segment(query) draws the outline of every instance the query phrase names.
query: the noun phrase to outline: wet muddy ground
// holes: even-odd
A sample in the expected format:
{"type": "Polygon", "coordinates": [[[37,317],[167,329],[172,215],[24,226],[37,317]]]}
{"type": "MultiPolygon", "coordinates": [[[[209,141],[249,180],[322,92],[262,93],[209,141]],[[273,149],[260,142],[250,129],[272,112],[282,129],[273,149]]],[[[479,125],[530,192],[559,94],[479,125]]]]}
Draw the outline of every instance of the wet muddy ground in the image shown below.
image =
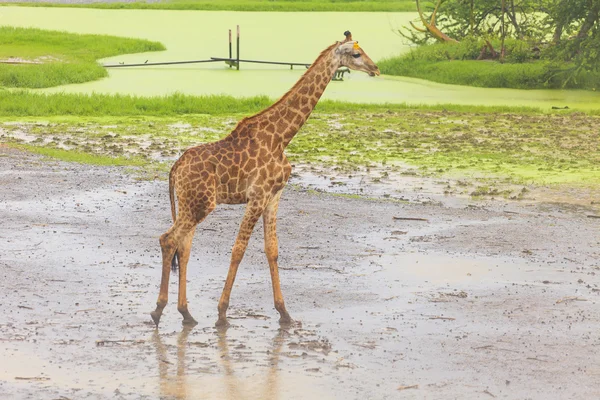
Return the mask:
{"type": "Polygon", "coordinates": [[[597,209],[579,205],[459,199],[437,202],[376,200],[318,193],[305,189],[299,177],[284,193],[279,212],[280,259],[282,286],[288,309],[301,326],[280,330],[272,301],[268,268],[262,248],[262,229],[259,221],[234,286],[229,314],[231,326],[227,331],[215,330],[216,307],[227,269],[230,251],[242,213],[241,206],[221,206],[197,229],[188,276],[188,301],[199,326],[185,331],[175,305],[177,277],[171,278],[170,301],[157,331],[148,314],[154,308],[160,276],[160,254],[157,237],[170,226],[167,184],[163,181],[143,181],[122,169],[52,161],[0,146],[0,399],[302,399],[306,398],[449,399],[576,399],[600,397],[600,229],[597,209]]]}
{"type": "MultiPolygon", "coordinates": [[[[470,112],[388,111],[384,113],[348,112],[341,114],[315,113],[286,149],[289,159],[296,165],[294,182],[313,189],[352,195],[373,196],[402,200],[442,201],[447,205],[456,197],[463,198],[471,196],[542,202],[563,202],[600,208],[600,118],[579,113],[560,115],[481,114],[470,112]]],[[[13,117],[0,119],[0,140],[70,161],[79,161],[109,165],[144,165],[150,178],[155,174],[165,176],[173,162],[189,147],[218,140],[230,132],[244,115],[191,115],[172,117],[40,117],[17,119],[13,117]]]]}

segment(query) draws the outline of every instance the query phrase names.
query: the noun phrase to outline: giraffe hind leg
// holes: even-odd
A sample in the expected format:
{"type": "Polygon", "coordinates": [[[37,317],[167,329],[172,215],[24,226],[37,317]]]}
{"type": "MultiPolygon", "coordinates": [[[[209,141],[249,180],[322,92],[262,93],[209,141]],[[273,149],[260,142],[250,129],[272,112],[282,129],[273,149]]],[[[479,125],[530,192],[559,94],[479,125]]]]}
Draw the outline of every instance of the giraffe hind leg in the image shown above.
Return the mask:
{"type": "Polygon", "coordinates": [[[174,257],[176,250],[176,243],[173,239],[173,235],[176,231],[176,224],[174,224],[167,232],[162,235],[159,240],[162,254],[162,271],[160,288],[156,309],[150,314],[156,326],[158,327],[163,311],[168,301],[168,289],[170,273],[171,263],[174,257]]]}
{"type": "Polygon", "coordinates": [[[179,285],[178,310],[184,317],[183,324],[192,326],[198,324],[188,311],[186,293],[186,283],[187,265],[189,260],[195,228],[198,224],[204,220],[209,213],[213,211],[216,206],[214,199],[208,201],[209,204],[201,203],[201,206],[194,209],[183,199],[180,200],[180,213],[174,224],[160,239],[163,261],[162,277],[159,296],[157,302],[157,308],[150,314],[154,322],[158,327],[163,310],[167,303],[168,299],[168,294],[169,274],[176,259],[178,260],[179,274],[179,285]]]}
{"type": "Polygon", "coordinates": [[[182,324],[189,327],[197,325],[197,321],[192,316],[189,312],[188,307],[186,291],[187,283],[186,277],[187,275],[187,267],[189,260],[196,226],[204,220],[216,207],[215,201],[213,199],[209,204],[205,204],[200,209],[194,210],[193,216],[193,226],[188,232],[180,241],[176,253],[179,263],[179,281],[178,304],[178,311],[182,314],[183,318],[182,324]]]}
{"type": "Polygon", "coordinates": [[[186,293],[186,284],[187,266],[190,256],[194,233],[194,228],[186,236],[182,241],[177,251],[180,254],[179,259],[180,262],[179,267],[179,281],[178,304],[177,308],[183,317],[182,325],[186,326],[193,326],[197,325],[197,321],[192,316],[189,312],[186,293]]]}
{"type": "Polygon", "coordinates": [[[196,224],[189,221],[185,223],[183,218],[178,218],[174,225],[165,233],[160,238],[160,242],[162,254],[162,272],[159,296],[157,302],[157,308],[150,314],[157,327],[163,311],[168,301],[168,289],[170,272],[173,260],[177,251],[181,244],[183,238],[194,228],[196,224]]]}

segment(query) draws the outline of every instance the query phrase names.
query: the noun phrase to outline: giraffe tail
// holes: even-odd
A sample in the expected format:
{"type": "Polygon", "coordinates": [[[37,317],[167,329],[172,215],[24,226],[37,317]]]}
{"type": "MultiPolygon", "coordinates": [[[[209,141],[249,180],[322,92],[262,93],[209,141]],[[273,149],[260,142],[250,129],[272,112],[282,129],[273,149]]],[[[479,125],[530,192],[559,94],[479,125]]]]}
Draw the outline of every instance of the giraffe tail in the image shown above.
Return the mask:
{"type": "MultiPolygon", "coordinates": [[[[173,223],[176,219],[176,207],[175,203],[174,182],[174,171],[177,164],[175,164],[171,170],[169,176],[169,191],[171,210],[173,223]]],[[[171,264],[171,268],[173,272],[177,271],[179,267],[179,258],[178,251],[176,250],[173,257],[171,264]]]]}

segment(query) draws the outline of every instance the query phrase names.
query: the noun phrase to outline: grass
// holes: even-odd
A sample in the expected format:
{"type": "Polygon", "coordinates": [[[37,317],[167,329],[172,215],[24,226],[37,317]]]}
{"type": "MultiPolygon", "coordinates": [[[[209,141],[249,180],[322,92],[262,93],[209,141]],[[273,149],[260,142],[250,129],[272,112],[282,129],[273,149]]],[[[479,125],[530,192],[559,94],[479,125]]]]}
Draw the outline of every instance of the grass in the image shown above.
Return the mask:
{"type": "Polygon", "coordinates": [[[122,116],[129,115],[168,116],[186,114],[204,114],[221,115],[233,113],[251,113],[256,112],[272,104],[272,100],[265,96],[238,99],[230,96],[211,95],[207,96],[190,96],[177,94],[168,96],[148,97],[141,97],[129,95],[81,94],[59,93],[48,94],[19,90],[20,91],[6,90],[0,92],[0,115],[7,116],[41,116],[64,115],[91,116],[122,116]]]}
{"type": "Polygon", "coordinates": [[[0,86],[15,88],[42,88],[74,83],[80,83],[98,79],[107,76],[106,70],[96,62],[97,59],[124,54],[163,50],[164,46],[160,43],[143,40],[102,35],[84,35],[61,32],[27,28],[0,27],[0,59],[7,59],[13,56],[23,60],[42,62],[41,64],[0,64],[0,86]]]}
{"type": "Polygon", "coordinates": [[[544,62],[539,62],[524,64],[503,64],[493,61],[456,60],[432,62],[400,57],[396,59],[387,59],[378,64],[381,71],[386,74],[419,78],[441,83],[480,87],[499,88],[532,89],[553,87],[545,82],[549,65],[544,62]]]}
{"type": "MultiPolygon", "coordinates": [[[[520,190],[510,195],[502,184],[535,184],[600,185],[600,118],[576,113],[561,115],[479,113],[406,109],[386,112],[350,111],[341,113],[315,112],[302,130],[288,146],[287,153],[292,163],[305,163],[332,168],[343,174],[352,174],[356,169],[382,171],[381,179],[385,180],[389,175],[438,176],[475,180],[479,183],[467,191],[476,195],[493,195],[522,196],[520,190]]],[[[120,163],[125,159],[142,160],[147,166],[164,165],[165,170],[183,150],[197,144],[218,140],[228,133],[243,115],[191,115],[176,117],[49,117],[43,120],[38,117],[20,118],[17,124],[13,118],[0,118],[1,141],[23,143],[23,131],[28,139],[26,144],[56,149],[68,148],[76,152],[115,158],[120,163]]],[[[59,158],[65,156],[58,151],[59,158]]]]}
{"type": "Polygon", "coordinates": [[[66,7],[112,9],[151,9],[229,11],[253,11],[304,12],[316,11],[321,12],[394,12],[415,11],[414,1],[410,0],[211,0],[167,0],[169,1],[149,2],[144,1],[82,4],[40,3],[11,3],[7,5],[66,7]]]}
{"type": "Polygon", "coordinates": [[[317,118],[305,128],[306,134],[297,136],[289,147],[290,155],[301,160],[338,165],[381,165],[392,171],[396,165],[415,166],[403,172],[415,172],[420,175],[475,176],[502,177],[513,183],[600,183],[600,152],[599,137],[600,119],[596,117],[587,117],[577,114],[554,116],[503,114],[481,114],[473,113],[406,110],[384,115],[368,113],[361,115],[346,113],[332,117],[317,118]]]}
{"type": "MultiPolygon", "coordinates": [[[[378,65],[383,74],[414,77],[441,83],[496,88],[534,89],[551,88],[562,88],[562,82],[555,73],[557,66],[543,59],[531,59],[532,52],[523,41],[507,40],[507,53],[506,62],[502,63],[498,61],[488,60],[476,60],[483,44],[475,40],[466,40],[460,43],[438,43],[430,45],[421,46],[403,55],[382,60],[378,65]]],[[[600,76],[589,73],[582,74],[577,79],[569,82],[565,88],[595,90],[600,87],[600,76]]],[[[499,48],[499,43],[493,42],[495,49],[499,48]]]]}
{"type": "Polygon", "coordinates": [[[16,144],[12,143],[11,146],[12,147],[28,151],[34,153],[68,162],[74,162],[86,164],[108,166],[142,166],[147,164],[147,161],[138,157],[119,157],[96,154],[92,154],[75,150],[67,150],[56,148],[39,146],[24,144],[16,144]]]}
{"type": "MultiPolygon", "coordinates": [[[[20,90],[0,90],[0,116],[56,116],[63,115],[86,116],[173,116],[191,114],[199,114],[220,115],[241,114],[251,115],[271,105],[274,100],[266,96],[260,96],[245,98],[236,98],[224,95],[195,96],[178,94],[166,96],[142,97],[127,95],[55,93],[49,94],[20,90]]],[[[316,110],[322,112],[347,112],[352,111],[381,112],[416,109],[423,110],[492,113],[504,112],[521,113],[541,113],[540,109],[528,107],[456,105],[452,104],[438,105],[388,104],[363,104],[332,101],[323,101],[317,104],[316,110]]]]}

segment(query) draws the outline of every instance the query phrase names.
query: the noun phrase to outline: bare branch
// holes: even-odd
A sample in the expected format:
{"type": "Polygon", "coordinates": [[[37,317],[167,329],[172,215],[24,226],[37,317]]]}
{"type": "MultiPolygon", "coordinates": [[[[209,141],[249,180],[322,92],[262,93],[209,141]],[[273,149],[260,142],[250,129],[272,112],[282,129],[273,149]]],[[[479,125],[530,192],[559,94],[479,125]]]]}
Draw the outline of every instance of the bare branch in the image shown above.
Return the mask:
{"type": "MultiPolygon", "coordinates": [[[[441,31],[435,24],[435,17],[439,7],[444,0],[438,0],[438,1],[430,19],[431,22],[428,23],[424,16],[420,6],[420,1],[416,0],[417,10],[421,21],[425,27],[428,32],[435,38],[440,41],[445,42],[452,42],[457,43],[458,41],[448,36],[441,31]]],[[[423,30],[417,28],[411,23],[412,26],[419,31],[423,33],[423,30]]]]}

